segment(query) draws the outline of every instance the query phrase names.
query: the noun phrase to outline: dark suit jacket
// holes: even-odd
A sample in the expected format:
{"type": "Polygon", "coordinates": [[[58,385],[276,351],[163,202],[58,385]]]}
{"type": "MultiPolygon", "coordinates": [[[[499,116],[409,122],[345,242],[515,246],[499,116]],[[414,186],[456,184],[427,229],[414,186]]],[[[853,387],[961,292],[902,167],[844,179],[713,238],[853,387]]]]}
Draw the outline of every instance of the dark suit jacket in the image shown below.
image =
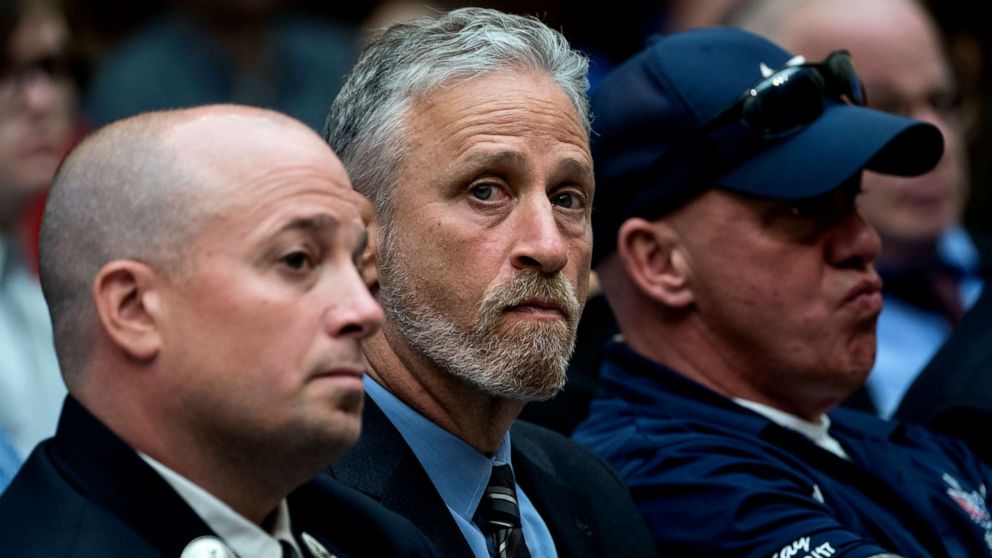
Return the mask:
{"type": "MultiPolygon", "coordinates": [[[[74,558],[145,557],[178,558],[188,543],[201,536],[216,536],[169,484],[139,457],[136,453],[71,397],[66,401],[55,437],[38,445],[0,500],[0,555],[4,558],[70,557],[74,558]]],[[[304,530],[339,556],[434,556],[425,538],[407,521],[356,492],[322,478],[298,489],[288,499],[294,533],[298,539],[304,530]]],[[[306,544],[299,545],[307,553],[306,544]]]]}
{"type": "Polygon", "coordinates": [[[987,463],[992,464],[992,355],[992,284],[987,283],[979,299],[956,326],[948,340],[918,376],[905,395],[894,416],[898,419],[923,423],[932,429],[948,433],[964,440],[987,463]]]}
{"type": "MultiPolygon", "coordinates": [[[[516,479],[546,522],[560,556],[569,558],[600,557],[636,558],[656,556],[654,544],[626,488],[608,465],[570,440],[542,427],[518,421],[511,430],[512,461],[516,479]]],[[[330,471],[335,478],[367,494],[410,519],[424,532],[446,557],[473,557],[470,548],[428,475],[398,431],[374,402],[367,398],[363,420],[363,432],[358,444],[332,464],[330,471]]]]}

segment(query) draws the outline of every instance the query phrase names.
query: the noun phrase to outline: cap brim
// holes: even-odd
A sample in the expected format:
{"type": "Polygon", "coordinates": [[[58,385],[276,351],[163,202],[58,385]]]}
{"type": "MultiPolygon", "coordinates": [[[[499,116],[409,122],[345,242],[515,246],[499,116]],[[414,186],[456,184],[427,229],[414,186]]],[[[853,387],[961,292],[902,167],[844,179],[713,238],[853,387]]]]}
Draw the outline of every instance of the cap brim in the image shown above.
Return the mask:
{"type": "Polygon", "coordinates": [[[719,187],[774,199],[800,199],[821,195],[838,187],[863,168],[889,174],[909,176],[925,173],[935,167],[943,153],[943,139],[939,130],[931,124],[866,108],[842,104],[831,104],[820,117],[801,131],[763,150],[716,180],[719,187]]]}

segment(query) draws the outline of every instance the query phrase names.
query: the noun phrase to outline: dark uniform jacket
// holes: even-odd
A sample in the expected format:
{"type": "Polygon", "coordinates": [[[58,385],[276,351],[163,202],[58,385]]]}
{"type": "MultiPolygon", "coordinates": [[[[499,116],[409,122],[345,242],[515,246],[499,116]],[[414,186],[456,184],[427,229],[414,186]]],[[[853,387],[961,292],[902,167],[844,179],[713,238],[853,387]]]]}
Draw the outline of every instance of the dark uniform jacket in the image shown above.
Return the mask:
{"type": "MultiPolygon", "coordinates": [[[[134,451],[71,397],[66,400],[55,437],[39,444],[0,499],[0,558],[89,558],[144,557],[179,558],[187,544],[197,538],[216,535],[156,471],[134,451]]],[[[288,497],[293,532],[301,549],[307,555],[308,547],[300,537],[305,531],[338,557],[435,556],[425,538],[409,522],[358,493],[327,479],[319,479],[303,486],[288,497]]]]}
{"type": "Polygon", "coordinates": [[[918,426],[890,422],[856,411],[838,409],[830,413],[830,432],[851,459],[846,460],[814,444],[808,437],[784,427],[617,344],[610,346],[601,377],[601,390],[592,403],[590,417],[576,430],[575,439],[608,459],[628,484],[662,552],[677,556],[753,558],[859,558],[887,552],[910,558],[974,558],[992,556],[992,521],[988,510],[992,472],[959,441],[931,433],[918,426]]]}
{"type": "Polygon", "coordinates": [[[895,414],[897,419],[923,423],[932,429],[951,434],[963,440],[988,463],[992,464],[992,284],[987,283],[979,299],[956,326],[949,339],[917,377],[905,395],[895,414]]]}
{"type": "MultiPolygon", "coordinates": [[[[516,479],[545,522],[552,536],[559,556],[571,558],[594,557],[634,558],[655,556],[653,544],[626,488],[608,465],[571,441],[547,429],[519,421],[511,429],[511,458],[516,479]]],[[[471,550],[430,478],[398,431],[374,402],[367,398],[363,419],[363,432],[358,444],[331,465],[330,473],[338,480],[367,494],[413,521],[448,558],[473,557],[471,550]]]]}

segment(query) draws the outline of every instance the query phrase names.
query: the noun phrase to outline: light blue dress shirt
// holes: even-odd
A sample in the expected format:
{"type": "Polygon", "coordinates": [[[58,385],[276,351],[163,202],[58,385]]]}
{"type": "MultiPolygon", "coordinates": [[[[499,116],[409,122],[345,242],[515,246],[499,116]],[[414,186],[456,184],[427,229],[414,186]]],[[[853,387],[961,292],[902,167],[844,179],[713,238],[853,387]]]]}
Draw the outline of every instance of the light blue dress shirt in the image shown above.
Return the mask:
{"type": "MultiPolygon", "coordinates": [[[[895,297],[887,296],[883,287],[884,307],[877,323],[877,354],[875,363],[866,384],[866,388],[881,417],[890,419],[912,382],[950,335],[952,325],[942,315],[919,308],[895,297]]],[[[977,300],[983,285],[979,272],[981,263],[979,252],[965,230],[959,226],[944,232],[939,242],[938,253],[942,261],[961,272],[963,277],[958,291],[964,308],[969,308],[977,300]]]]}
{"type": "Polygon", "coordinates": [[[21,465],[21,459],[9,443],[3,431],[4,430],[0,430],[0,495],[5,490],[21,465]]]}
{"type": "Polygon", "coordinates": [[[47,307],[37,280],[28,267],[16,240],[0,234],[0,426],[6,433],[11,443],[20,455],[27,456],[38,442],[54,434],[59,414],[66,390],[60,374],[53,343],[52,330],[47,307]]]}
{"type": "MultiPolygon", "coordinates": [[[[472,520],[489,480],[493,465],[509,464],[512,470],[509,432],[492,457],[488,457],[412,409],[366,375],[364,384],[367,395],[377,404],[403,437],[424,468],[475,555],[479,558],[489,558],[485,538],[480,529],[472,520]]],[[[549,529],[518,483],[516,489],[521,517],[522,529],[527,548],[533,558],[557,557],[557,553],[549,529]]]]}

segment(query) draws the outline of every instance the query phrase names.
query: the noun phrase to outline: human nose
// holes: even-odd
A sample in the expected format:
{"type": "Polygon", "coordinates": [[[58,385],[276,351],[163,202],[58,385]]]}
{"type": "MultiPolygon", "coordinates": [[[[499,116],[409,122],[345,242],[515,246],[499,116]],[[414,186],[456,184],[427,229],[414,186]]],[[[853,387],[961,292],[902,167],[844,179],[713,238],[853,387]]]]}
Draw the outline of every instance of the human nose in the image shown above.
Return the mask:
{"type": "Polygon", "coordinates": [[[40,70],[35,70],[22,77],[20,96],[23,108],[30,112],[40,112],[51,108],[63,97],[65,85],[61,80],[40,70]]]}
{"type": "Polygon", "coordinates": [[[331,292],[338,300],[327,308],[325,319],[325,325],[328,334],[333,337],[346,337],[358,339],[362,339],[371,335],[380,328],[384,320],[384,314],[379,304],[373,297],[356,269],[351,269],[331,287],[331,292]]]}
{"type": "Polygon", "coordinates": [[[836,266],[859,269],[866,269],[876,258],[881,248],[881,240],[877,232],[857,211],[852,209],[850,213],[842,219],[835,223],[828,248],[828,260],[836,266]]]}
{"type": "Polygon", "coordinates": [[[547,274],[552,274],[562,269],[568,261],[568,246],[555,215],[553,206],[547,198],[543,197],[520,207],[519,219],[514,221],[515,241],[511,255],[511,261],[514,267],[521,269],[535,269],[547,274]]]}

